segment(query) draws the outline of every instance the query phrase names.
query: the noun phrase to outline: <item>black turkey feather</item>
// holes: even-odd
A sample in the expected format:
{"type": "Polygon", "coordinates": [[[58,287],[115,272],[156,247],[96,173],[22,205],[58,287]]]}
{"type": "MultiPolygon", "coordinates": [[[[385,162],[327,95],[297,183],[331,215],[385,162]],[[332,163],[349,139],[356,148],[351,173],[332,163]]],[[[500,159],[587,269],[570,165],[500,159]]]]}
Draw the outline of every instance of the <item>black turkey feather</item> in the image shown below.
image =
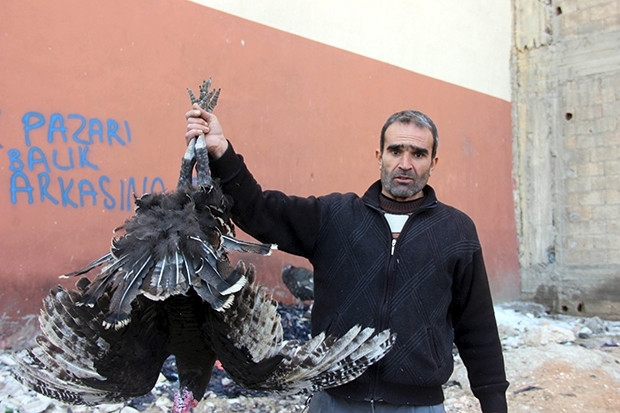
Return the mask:
{"type": "MultiPolygon", "coordinates": [[[[175,412],[188,412],[204,395],[215,361],[219,360],[233,379],[249,388],[291,393],[307,390],[313,391],[346,383],[361,375],[369,365],[381,359],[393,345],[395,337],[386,330],[375,334],[371,328],[354,327],[340,339],[321,334],[304,343],[284,340],[277,305],[254,280],[254,269],[240,261],[233,267],[226,252],[235,251],[269,254],[272,246],[236,240],[230,214],[231,202],[210,174],[204,135],[189,144],[183,159],[177,189],[171,193],[147,194],[135,199],[135,214],[116,230],[124,233],[113,239],[109,253],[65,277],[80,276],[100,268],[93,280],[81,276],[74,291],[58,286],[45,298],[39,319],[42,333],[36,339],[36,345],[17,357],[13,375],[24,384],[40,393],[69,403],[91,405],[124,401],[146,394],[154,387],[165,360],[171,355],[175,355],[181,396],[175,398],[175,412]],[[196,183],[191,175],[196,168],[196,183]]],[[[213,110],[220,91],[209,91],[210,79],[201,86],[198,100],[190,91],[191,100],[207,110],[213,110]]]]}

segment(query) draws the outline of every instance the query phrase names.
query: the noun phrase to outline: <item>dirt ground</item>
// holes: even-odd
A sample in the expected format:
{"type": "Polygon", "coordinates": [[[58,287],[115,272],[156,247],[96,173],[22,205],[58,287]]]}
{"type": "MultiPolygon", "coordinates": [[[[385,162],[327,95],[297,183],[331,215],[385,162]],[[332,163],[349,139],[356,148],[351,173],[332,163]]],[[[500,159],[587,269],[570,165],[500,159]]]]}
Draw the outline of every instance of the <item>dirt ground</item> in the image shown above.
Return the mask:
{"type": "MultiPolygon", "coordinates": [[[[511,349],[506,349],[504,354],[507,374],[510,385],[507,393],[509,411],[513,413],[538,412],[572,412],[595,413],[620,412],[620,347],[585,348],[578,344],[549,343],[543,346],[531,347],[527,346],[511,349]]],[[[478,404],[466,384],[461,388],[454,386],[446,389],[446,412],[461,413],[480,412],[478,404]]],[[[462,383],[467,383],[465,370],[463,364],[457,364],[453,378],[462,383]]]]}
{"type": "MultiPolygon", "coordinates": [[[[509,412],[514,413],[548,412],[594,413],[620,413],[620,323],[574,317],[549,316],[539,307],[527,303],[497,308],[497,313],[500,335],[503,343],[507,377],[510,383],[507,393],[509,412]],[[589,325],[596,333],[584,327],[589,325]]],[[[457,356],[454,373],[445,389],[445,407],[447,413],[480,413],[479,403],[470,391],[464,365],[457,356]]],[[[285,413],[302,412],[305,398],[299,398],[296,403],[289,400],[284,407],[271,398],[233,401],[210,398],[200,403],[195,412],[200,413],[226,411],[227,407],[261,411],[269,411],[285,413]]]]}
{"type": "MultiPolygon", "coordinates": [[[[585,348],[578,344],[566,344],[550,343],[543,346],[533,347],[523,346],[505,351],[506,370],[510,386],[507,393],[509,412],[514,413],[549,412],[594,413],[620,413],[620,347],[585,348]]],[[[302,412],[304,399],[300,398],[296,403],[286,403],[287,406],[278,405],[274,398],[260,398],[236,400],[223,400],[215,398],[210,398],[202,401],[196,409],[196,413],[205,413],[229,411],[270,411],[283,413],[302,412]]],[[[454,374],[445,390],[446,400],[445,405],[447,413],[480,413],[479,404],[469,389],[464,366],[457,360],[454,374]]]]}
{"type": "MultiPolygon", "coordinates": [[[[503,346],[507,377],[510,383],[507,393],[509,411],[513,413],[538,412],[605,413],[620,413],[620,323],[596,319],[551,316],[538,311],[531,312],[520,303],[516,310],[510,306],[497,308],[496,313],[503,346]]],[[[111,405],[88,408],[64,405],[36,394],[23,388],[8,373],[10,347],[0,352],[0,411],[8,413],[61,413],[100,413],[109,412],[132,413],[140,412],[157,413],[170,411],[170,384],[165,391],[154,389],[152,400],[136,408],[125,405],[111,405]]],[[[194,409],[195,413],[218,412],[271,412],[288,413],[304,411],[305,396],[280,397],[273,395],[266,397],[241,397],[227,398],[209,392],[205,399],[194,409]]],[[[457,356],[455,363],[455,371],[445,389],[447,413],[469,413],[480,412],[478,403],[471,393],[463,364],[457,356]]],[[[25,325],[22,333],[28,334],[32,326],[25,325]]],[[[4,337],[6,344],[14,341],[14,337],[4,337]]]]}

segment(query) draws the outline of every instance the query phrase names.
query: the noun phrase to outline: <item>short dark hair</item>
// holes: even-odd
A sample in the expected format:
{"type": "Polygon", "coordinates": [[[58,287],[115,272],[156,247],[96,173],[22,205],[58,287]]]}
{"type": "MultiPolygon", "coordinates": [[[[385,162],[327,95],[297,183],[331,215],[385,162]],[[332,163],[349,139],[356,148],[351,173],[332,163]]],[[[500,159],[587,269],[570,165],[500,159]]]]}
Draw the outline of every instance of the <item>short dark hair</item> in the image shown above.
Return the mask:
{"type": "Polygon", "coordinates": [[[428,116],[421,112],[414,110],[407,110],[395,113],[388,118],[382,128],[380,138],[380,151],[383,152],[385,141],[385,133],[388,127],[395,122],[399,122],[405,124],[414,123],[417,127],[425,128],[431,131],[433,138],[432,157],[434,158],[437,153],[439,137],[437,129],[433,121],[428,116]]]}

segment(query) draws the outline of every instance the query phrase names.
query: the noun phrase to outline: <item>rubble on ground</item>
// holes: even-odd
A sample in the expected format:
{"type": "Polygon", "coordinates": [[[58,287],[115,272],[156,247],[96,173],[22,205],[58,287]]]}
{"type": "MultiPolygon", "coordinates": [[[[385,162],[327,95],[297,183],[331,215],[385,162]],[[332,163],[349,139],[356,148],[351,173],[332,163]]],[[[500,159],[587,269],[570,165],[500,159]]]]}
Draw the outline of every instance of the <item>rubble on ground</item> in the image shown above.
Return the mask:
{"type": "MultiPolygon", "coordinates": [[[[511,383],[507,393],[510,413],[531,412],[548,412],[551,405],[555,411],[620,412],[620,321],[603,320],[597,317],[579,317],[547,314],[544,307],[534,303],[514,302],[496,306],[496,315],[504,352],[508,379],[511,383]]],[[[121,404],[101,405],[96,407],[70,406],[38,394],[25,388],[9,374],[13,362],[11,354],[30,343],[36,331],[36,319],[30,316],[19,323],[0,318],[2,334],[0,340],[4,350],[0,352],[0,411],[7,413],[106,413],[110,412],[129,413],[157,413],[170,411],[174,394],[178,386],[173,357],[167,361],[155,387],[149,394],[121,404]]],[[[267,412],[296,413],[304,410],[309,395],[283,396],[244,389],[233,382],[223,370],[215,367],[206,396],[193,411],[198,412],[245,412],[258,413],[267,412]]],[[[471,413],[480,411],[476,400],[471,393],[463,364],[456,353],[454,374],[444,387],[446,398],[446,413],[471,413]]],[[[309,309],[308,304],[280,305],[280,311],[286,339],[307,340],[310,334],[309,309]]]]}

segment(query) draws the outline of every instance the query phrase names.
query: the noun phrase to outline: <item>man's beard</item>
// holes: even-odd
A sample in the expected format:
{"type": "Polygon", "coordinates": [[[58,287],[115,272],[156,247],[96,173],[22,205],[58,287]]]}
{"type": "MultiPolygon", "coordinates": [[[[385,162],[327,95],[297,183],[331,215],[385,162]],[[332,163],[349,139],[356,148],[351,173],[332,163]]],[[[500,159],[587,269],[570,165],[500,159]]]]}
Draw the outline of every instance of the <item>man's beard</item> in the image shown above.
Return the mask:
{"type": "Polygon", "coordinates": [[[407,199],[422,191],[428,181],[430,174],[430,168],[421,175],[417,175],[411,171],[404,171],[400,169],[396,169],[393,173],[389,173],[386,169],[382,168],[381,171],[381,180],[384,190],[394,197],[396,199],[407,199]],[[408,184],[399,184],[394,181],[395,176],[407,177],[413,180],[408,184]]]}

